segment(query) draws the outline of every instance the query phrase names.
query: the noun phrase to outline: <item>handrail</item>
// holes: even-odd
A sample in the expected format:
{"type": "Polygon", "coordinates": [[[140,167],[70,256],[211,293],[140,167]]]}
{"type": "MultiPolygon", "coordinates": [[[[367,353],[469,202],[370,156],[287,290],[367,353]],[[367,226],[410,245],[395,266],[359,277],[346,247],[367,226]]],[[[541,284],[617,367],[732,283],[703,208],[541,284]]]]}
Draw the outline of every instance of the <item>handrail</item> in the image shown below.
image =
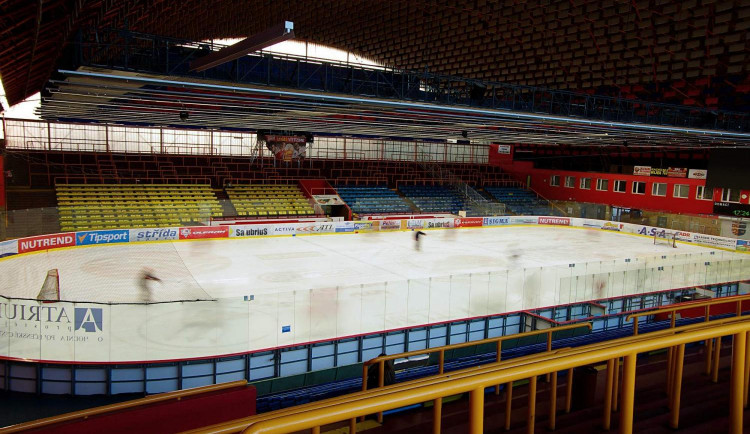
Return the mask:
{"type": "MultiPolygon", "coordinates": [[[[626,322],[633,319],[633,331],[634,335],[638,335],[639,318],[645,316],[650,316],[665,313],[675,313],[679,311],[699,307],[705,307],[705,321],[709,321],[710,314],[709,306],[732,303],[737,303],[737,316],[741,316],[741,307],[743,301],[750,301],[750,294],[703,301],[679,303],[668,307],[661,308],[654,310],[642,311],[630,314],[626,316],[626,322]]],[[[671,327],[675,327],[675,316],[671,316],[671,327]]]]}
{"type": "Polygon", "coordinates": [[[418,355],[439,353],[438,372],[441,375],[444,371],[444,355],[445,351],[490,343],[497,343],[497,347],[496,352],[497,362],[501,362],[501,356],[502,342],[509,340],[541,335],[547,333],[547,351],[551,351],[552,341],[552,333],[586,327],[591,330],[593,326],[591,322],[585,322],[539,330],[479,340],[447,345],[439,347],[416,350],[391,355],[379,356],[363,363],[362,388],[363,391],[367,390],[367,372],[369,366],[378,363],[379,365],[379,387],[383,387],[383,383],[384,361],[393,360],[418,355]]]}
{"type": "Polygon", "coordinates": [[[470,433],[475,434],[483,432],[484,404],[485,387],[529,378],[531,391],[535,391],[537,376],[586,365],[625,358],[623,370],[622,405],[620,413],[620,433],[632,433],[636,363],[636,357],[640,353],[679,346],[684,357],[684,344],[734,334],[730,402],[730,433],[742,433],[743,384],[746,355],[747,334],[750,330],[750,321],[735,321],[664,336],[646,338],[574,354],[562,352],[549,359],[529,365],[508,367],[467,377],[456,378],[446,374],[436,378],[433,383],[424,384],[410,390],[393,390],[389,388],[374,392],[359,399],[353,399],[330,407],[318,408],[269,420],[265,420],[246,428],[242,433],[288,433],[312,428],[317,433],[320,426],[360,416],[415,404],[461,393],[470,393],[470,433]]]}
{"type": "Polygon", "coordinates": [[[41,428],[47,426],[80,419],[85,419],[94,416],[170,400],[180,400],[184,398],[206,393],[224,390],[247,385],[247,380],[239,380],[235,381],[163,393],[138,399],[92,408],[13,425],[5,428],[0,428],[0,434],[8,434],[41,428]]]}
{"type": "MultiPolygon", "coordinates": [[[[638,336],[631,336],[615,340],[610,340],[573,348],[568,347],[559,349],[552,352],[538,353],[498,362],[463,369],[446,374],[415,379],[380,388],[357,392],[324,400],[272,411],[260,414],[187,431],[180,434],[192,434],[219,433],[224,434],[237,433],[251,424],[266,420],[270,420],[285,415],[302,413],[311,409],[323,406],[333,406],[341,403],[353,401],[368,396],[384,396],[402,390],[409,390],[434,381],[462,378],[480,373],[494,371],[509,366],[518,366],[528,363],[534,363],[554,357],[557,353],[574,354],[587,352],[593,349],[622,345],[623,342],[635,342],[662,336],[724,324],[729,324],[740,321],[747,321],[747,318],[729,318],[705,323],[692,324],[673,329],[665,329],[638,336]]],[[[570,399],[569,392],[566,399],[570,399]]]]}

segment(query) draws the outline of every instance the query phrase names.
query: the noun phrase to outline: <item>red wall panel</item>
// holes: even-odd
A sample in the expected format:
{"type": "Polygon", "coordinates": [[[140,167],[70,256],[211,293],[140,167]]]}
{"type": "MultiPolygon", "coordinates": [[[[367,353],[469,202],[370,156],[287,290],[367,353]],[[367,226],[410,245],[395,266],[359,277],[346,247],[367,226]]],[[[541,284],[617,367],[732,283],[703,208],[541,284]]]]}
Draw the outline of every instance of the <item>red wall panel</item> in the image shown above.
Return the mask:
{"type": "Polygon", "coordinates": [[[3,156],[0,154],[0,208],[5,208],[6,204],[5,184],[4,183],[5,176],[3,156]]]}
{"type": "Polygon", "coordinates": [[[661,210],[677,213],[700,214],[713,214],[713,200],[696,200],[697,186],[705,186],[705,180],[695,179],[629,175],[622,174],[585,172],[539,169],[534,168],[527,162],[514,162],[508,165],[502,165],[503,169],[518,179],[524,181],[527,175],[531,175],[531,188],[547,199],[607,204],[620,207],[653,210],[661,210]],[[687,198],[681,198],[673,197],[675,184],[689,185],[689,193],[687,198]],[[667,193],[666,197],[652,195],[652,187],[653,183],[667,183],[667,193]],[[632,185],[633,181],[646,182],[646,194],[632,194],[632,185]],[[613,192],[615,179],[627,181],[625,193],[613,192]],[[596,191],[596,179],[609,179],[608,191],[596,191]],[[580,189],[580,180],[584,177],[592,179],[590,189],[580,189]],[[575,177],[575,188],[564,187],[566,175],[575,177]],[[551,175],[560,175],[560,186],[549,186],[551,175]]]}

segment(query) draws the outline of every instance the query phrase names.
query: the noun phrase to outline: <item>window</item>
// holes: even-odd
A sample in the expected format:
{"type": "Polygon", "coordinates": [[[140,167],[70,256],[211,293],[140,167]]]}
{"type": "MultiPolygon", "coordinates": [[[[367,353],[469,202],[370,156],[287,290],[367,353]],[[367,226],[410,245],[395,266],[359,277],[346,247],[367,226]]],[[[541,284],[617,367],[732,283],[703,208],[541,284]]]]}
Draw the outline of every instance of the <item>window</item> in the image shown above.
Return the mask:
{"type": "Polygon", "coordinates": [[[722,202],[739,202],[740,198],[740,191],[736,189],[735,190],[729,189],[723,189],[722,192],[722,202]]]}
{"type": "Polygon", "coordinates": [[[701,200],[713,200],[713,189],[711,188],[707,188],[703,186],[698,186],[697,189],[696,199],[701,200]]]}
{"type": "Polygon", "coordinates": [[[659,196],[666,197],[667,193],[667,184],[665,183],[653,183],[652,186],[652,195],[655,196],[659,196]]]}
{"type": "Polygon", "coordinates": [[[674,187],[674,191],[673,196],[676,198],[688,198],[689,196],[689,185],[676,184],[674,187]]]}
{"type": "Polygon", "coordinates": [[[622,193],[626,192],[626,181],[622,180],[615,180],[614,185],[614,191],[617,192],[622,192],[622,193]]]}
{"type": "Polygon", "coordinates": [[[552,175],[550,179],[550,186],[559,186],[560,184],[560,176],[558,175],[552,175]]]}
{"type": "Polygon", "coordinates": [[[597,179],[597,185],[596,189],[600,191],[608,191],[608,179],[597,179]]]}
{"type": "Polygon", "coordinates": [[[572,188],[576,187],[575,186],[575,177],[571,176],[566,176],[565,179],[565,187],[572,188]]]}
{"type": "Polygon", "coordinates": [[[632,184],[632,190],[631,190],[633,194],[645,194],[646,188],[646,182],[634,181],[632,184]]]}
{"type": "Polygon", "coordinates": [[[590,189],[591,187],[591,178],[581,178],[580,183],[580,188],[583,189],[590,189]]]}

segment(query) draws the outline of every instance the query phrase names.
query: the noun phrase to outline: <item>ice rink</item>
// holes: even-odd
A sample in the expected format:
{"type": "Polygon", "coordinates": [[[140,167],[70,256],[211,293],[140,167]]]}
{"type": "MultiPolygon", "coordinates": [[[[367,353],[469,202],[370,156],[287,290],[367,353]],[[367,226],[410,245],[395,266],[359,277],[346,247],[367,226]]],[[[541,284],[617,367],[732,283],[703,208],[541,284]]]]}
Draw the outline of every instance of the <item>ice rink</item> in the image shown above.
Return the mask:
{"type": "MultiPolygon", "coordinates": [[[[0,259],[0,272],[3,277],[2,296],[35,299],[48,269],[59,268],[61,300],[100,302],[163,302],[180,300],[215,299],[303,290],[469,276],[475,274],[551,268],[561,269],[576,264],[636,262],[642,264],[652,260],[667,262],[693,261],[690,255],[715,253],[725,259],[738,258],[743,255],[681,243],[676,250],[665,244],[655,245],[652,238],[598,230],[537,226],[428,230],[417,252],[412,232],[388,232],[222,239],[93,246],[61,249],[0,259]],[[143,269],[149,269],[162,282],[142,280],[143,269]]],[[[611,294],[600,283],[596,288],[600,292],[592,295],[600,298],[611,294]]],[[[543,285],[524,282],[525,287],[542,291],[543,285]]],[[[543,294],[525,294],[533,299],[549,299],[543,294]]],[[[636,293],[644,288],[631,288],[636,293]]]]}

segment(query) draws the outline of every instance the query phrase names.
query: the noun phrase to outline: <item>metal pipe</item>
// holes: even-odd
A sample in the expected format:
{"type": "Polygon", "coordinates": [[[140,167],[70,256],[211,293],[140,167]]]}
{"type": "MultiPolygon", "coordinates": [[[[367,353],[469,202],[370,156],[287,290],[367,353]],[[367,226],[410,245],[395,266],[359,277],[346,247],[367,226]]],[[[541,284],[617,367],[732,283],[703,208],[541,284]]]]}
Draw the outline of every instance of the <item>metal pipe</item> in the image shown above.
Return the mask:
{"type": "Polygon", "coordinates": [[[483,434],[484,406],[484,386],[470,391],[470,415],[469,432],[472,434],[483,434]]]}
{"type": "Polygon", "coordinates": [[[433,406],[433,434],[440,434],[441,430],[442,406],[442,398],[438,398],[433,401],[434,405],[433,406]]]}
{"type": "Polygon", "coordinates": [[[536,401],[537,385],[537,376],[532,376],[529,380],[528,408],[527,417],[527,434],[534,434],[535,426],[536,401]]]}
{"type": "Polygon", "coordinates": [[[714,384],[718,382],[718,377],[719,365],[721,349],[721,340],[722,340],[721,336],[716,337],[716,341],[713,358],[712,375],[711,380],[714,384]]]}
{"type": "MultiPolygon", "coordinates": [[[[497,345],[496,352],[497,352],[496,357],[496,362],[500,362],[501,361],[502,341],[497,341],[497,345]]],[[[500,385],[498,384],[499,385],[495,385],[495,395],[499,397],[500,389],[500,385]]]]}
{"type": "Polygon", "coordinates": [[[632,434],[633,429],[634,398],[636,369],[637,353],[630,353],[625,356],[623,366],[622,404],[620,416],[620,434],[632,434]]]}
{"type": "MultiPolygon", "coordinates": [[[[379,361],[378,370],[378,387],[381,388],[384,386],[384,371],[385,363],[384,359],[379,361]]],[[[382,424],[383,420],[383,412],[378,412],[377,417],[377,421],[382,424]]]]}
{"type": "Polygon", "coordinates": [[[550,431],[554,431],[556,427],[556,414],[558,373],[554,371],[551,375],[550,394],[549,415],[548,417],[549,421],[548,428],[550,431]]]}
{"type": "Polygon", "coordinates": [[[667,371],[666,376],[666,392],[670,399],[669,401],[671,406],[672,386],[672,377],[674,356],[673,347],[669,347],[667,355],[667,363],[666,367],[667,371]]]}
{"type": "Polygon", "coordinates": [[[731,377],[730,404],[730,433],[735,434],[741,434],[743,431],[743,404],[744,376],[747,332],[737,332],[733,338],[733,351],[731,377]]]}
{"type": "Polygon", "coordinates": [[[674,429],[677,429],[679,425],[679,420],[680,406],[683,371],[685,349],[685,345],[684,344],[677,346],[674,374],[671,404],[670,427],[674,429]]]}
{"type": "Polygon", "coordinates": [[[505,431],[510,430],[511,420],[512,404],[513,382],[506,383],[506,393],[505,416],[505,422],[504,427],[505,431]]]}
{"type": "Polygon", "coordinates": [[[615,360],[615,365],[613,385],[612,405],[612,409],[614,412],[618,411],[619,397],[620,362],[620,358],[618,356],[615,360]]]}
{"type": "Polygon", "coordinates": [[[569,368],[567,371],[566,393],[565,408],[565,412],[566,414],[570,413],[571,409],[572,392],[573,378],[573,368],[569,368]]]}
{"type": "Polygon", "coordinates": [[[311,434],[320,434],[320,426],[316,426],[316,427],[311,428],[311,434]]]}
{"type": "MultiPolygon", "coordinates": [[[[748,407],[748,390],[750,379],[750,345],[747,345],[747,339],[746,342],[745,367],[744,374],[744,378],[743,401],[743,407],[746,408],[748,407]]],[[[750,332],[748,332],[748,336],[750,336],[750,332]]]]}
{"type": "Polygon", "coordinates": [[[713,341],[713,339],[706,339],[705,342],[705,375],[711,375],[712,363],[713,341]]]}
{"type": "Polygon", "coordinates": [[[614,359],[607,360],[607,366],[604,401],[604,405],[602,427],[605,431],[610,429],[611,413],[612,409],[611,408],[613,391],[614,359]]]}
{"type": "Polygon", "coordinates": [[[357,431],[356,422],[356,418],[351,418],[349,421],[349,433],[352,434],[356,433],[357,431]]]}
{"type": "Polygon", "coordinates": [[[637,316],[633,318],[633,334],[634,336],[638,335],[638,329],[639,317],[637,316]]]}

